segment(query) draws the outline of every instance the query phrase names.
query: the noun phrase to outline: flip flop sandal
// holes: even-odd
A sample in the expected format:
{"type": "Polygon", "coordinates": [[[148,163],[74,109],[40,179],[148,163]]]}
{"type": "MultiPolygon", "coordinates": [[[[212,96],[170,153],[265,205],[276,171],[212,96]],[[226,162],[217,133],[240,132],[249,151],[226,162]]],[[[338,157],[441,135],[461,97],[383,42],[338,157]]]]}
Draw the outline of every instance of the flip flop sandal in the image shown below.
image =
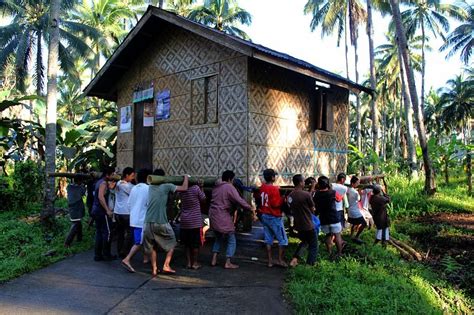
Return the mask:
{"type": "Polygon", "coordinates": [[[127,270],[127,271],[131,273],[135,273],[136,271],[131,266],[126,264],[127,263],[121,262],[121,266],[127,270]]]}

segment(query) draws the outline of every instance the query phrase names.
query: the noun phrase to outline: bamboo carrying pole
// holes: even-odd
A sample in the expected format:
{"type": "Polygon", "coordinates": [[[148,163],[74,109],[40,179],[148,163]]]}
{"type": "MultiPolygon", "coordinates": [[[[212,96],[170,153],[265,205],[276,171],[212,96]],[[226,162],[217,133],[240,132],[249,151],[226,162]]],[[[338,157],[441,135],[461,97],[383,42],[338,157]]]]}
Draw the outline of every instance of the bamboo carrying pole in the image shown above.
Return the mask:
{"type": "MultiPolygon", "coordinates": [[[[81,178],[86,180],[89,179],[97,179],[101,178],[102,173],[98,172],[82,173],[77,173],[59,172],[55,172],[53,173],[49,173],[48,176],[50,177],[54,177],[75,178],[81,178]]],[[[116,174],[112,176],[112,180],[113,180],[117,181],[121,179],[121,175],[116,174]]]]}
{"type": "MultiPolygon", "coordinates": [[[[169,183],[177,185],[182,185],[184,180],[184,176],[165,176],[149,175],[147,179],[147,183],[151,185],[161,185],[159,184],[169,183]]],[[[218,178],[214,177],[197,177],[191,176],[189,179],[189,185],[196,185],[201,184],[205,187],[211,187],[215,186],[216,181],[217,182],[218,178]]]]}

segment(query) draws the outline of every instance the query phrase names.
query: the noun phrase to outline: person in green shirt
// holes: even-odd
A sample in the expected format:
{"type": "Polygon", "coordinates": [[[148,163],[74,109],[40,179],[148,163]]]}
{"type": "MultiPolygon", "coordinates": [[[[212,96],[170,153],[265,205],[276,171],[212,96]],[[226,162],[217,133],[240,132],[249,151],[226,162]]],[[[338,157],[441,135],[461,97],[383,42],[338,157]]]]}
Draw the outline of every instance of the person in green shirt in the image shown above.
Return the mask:
{"type": "MultiPolygon", "coordinates": [[[[176,244],[176,240],[174,232],[168,220],[166,211],[169,193],[180,192],[186,191],[188,187],[188,183],[189,175],[185,175],[183,183],[181,186],[166,183],[158,185],[150,185],[148,195],[148,204],[144,224],[144,238],[143,242],[145,253],[151,258],[152,276],[156,276],[158,272],[157,263],[157,246],[163,249],[166,253],[165,261],[162,269],[164,273],[175,273],[170,264],[176,244]]],[[[152,174],[164,177],[165,173],[162,169],[158,169],[152,174]]]]}

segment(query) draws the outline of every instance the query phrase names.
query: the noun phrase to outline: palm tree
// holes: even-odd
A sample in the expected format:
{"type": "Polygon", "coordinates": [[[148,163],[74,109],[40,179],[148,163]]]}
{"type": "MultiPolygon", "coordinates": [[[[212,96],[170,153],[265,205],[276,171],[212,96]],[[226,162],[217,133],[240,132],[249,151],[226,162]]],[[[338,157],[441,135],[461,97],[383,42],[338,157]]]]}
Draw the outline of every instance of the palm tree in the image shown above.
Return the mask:
{"type": "Polygon", "coordinates": [[[124,19],[129,19],[135,17],[129,5],[125,4],[120,0],[94,0],[92,1],[83,1],[81,5],[76,7],[69,15],[74,20],[96,30],[98,35],[91,39],[91,45],[92,51],[90,61],[91,77],[95,76],[101,66],[101,61],[109,57],[128,32],[124,25],[124,19]]]}
{"type": "Polygon", "coordinates": [[[60,32],[59,23],[61,0],[52,0],[49,14],[50,20],[49,35],[48,64],[47,75],[48,79],[47,84],[47,100],[46,104],[47,108],[45,138],[45,151],[46,155],[45,166],[46,177],[45,194],[45,200],[41,215],[42,221],[48,223],[55,215],[54,205],[55,193],[55,179],[46,175],[55,171],[56,165],[56,131],[57,109],[57,77],[59,58],[60,32]]]}
{"type": "MultiPolygon", "coordinates": [[[[374,55],[378,57],[377,62],[381,79],[379,83],[387,82],[389,86],[388,91],[397,95],[401,92],[400,100],[404,115],[406,126],[406,132],[408,152],[408,159],[412,178],[417,178],[417,166],[416,149],[414,141],[413,111],[410,105],[409,97],[406,86],[406,78],[398,45],[396,38],[390,34],[386,36],[388,43],[378,46],[374,55]]],[[[417,72],[421,71],[421,55],[415,53],[421,49],[421,36],[417,36],[410,39],[408,46],[410,50],[410,63],[417,72]]]]}
{"type": "Polygon", "coordinates": [[[227,33],[236,36],[249,40],[249,36],[242,30],[235,25],[238,24],[250,25],[252,21],[252,18],[249,12],[239,7],[235,0],[205,0],[204,4],[193,9],[190,13],[188,17],[193,20],[227,33]]]}
{"type": "Polygon", "coordinates": [[[441,46],[440,51],[444,51],[450,49],[446,57],[447,59],[459,51],[460,51],[460,55],[461,61],[468,65],[469,63],[472,52],[474,45],[474,6],[472,3],[468,5],[467,1],[464,1],[460,4],[463,10],[464,22],[450,33],[447,37],[445,43],[441,46]]]}
{"type": "Polygon", "coordinates": [[[474,81],[465,79],[461,74],[452,79],[448,80],[446,83],[446,87],[441,88],[439,92],[440,94],[439,105],[440,107],[442,120],[449,129],[454,128],[463,132],[465,144],[467,143],[468,133],[468,123],[470,119],[474,118],[474,81]]]}
{"type": "Polygon", "coordinates": [[[451,4],[440,4],[440,0],[417,0],[409,2],[411,7],[402,13],[402,19],[407,33],[407,37],[412,37],[420,28],[422,39],[422,59],[421,82],[421,104],[423,109],[424,105],[425,89],[425,70],[426,66],[425,49],[425,43],[428,38],[426,33],[429,32],[435,37],[440,36],[445,40],[444,32],[449,31],[449,21],[445,15],[460,19],[462,15],[459,7],[451,4]]]}
{"type": "Polygon", "coordinates": [[[166,8],[167,10],[175,13],[178,15],[186,17],[189,16],[189,15],[192,10],[192,4],[196,1],[194,0],[167,0],[166,4],[166,8]]]}
{"type": "MultiPolygon", "coordinates": [[[[16,87],[22,92],[26,90],[25,82],[30,64],[34,59],[34,72],[33,76],[38,96],[43,94],[44,78],[44,43],[48,42],[50,23],[50,10],[51,0],[5,0],[0,3],[0,8],[4,15],[12,17],[11,23],[0,28],[0,64],[4,66],[14,62],[16,73],[16,87]]],[[[85,25],[64,19],[60,24],[59,30],[60,34],[59,50],[58,55],[62,71],[75,75],[73,64],[74,59],[78,56],[85,56],[90,50],[83,39],[95,35],[94,30],[85,25]]],[[[71,7],[73,1],[61,1],[62,12],[71,7]]]]}
{"type": "Polygon", "coordinates": [[[403,62],[403,65],[406,71],[407,79],[411,101],[415,116],[417,130],[423,157],[425,176],[425,193],[431,195],[436,192],[435,173],[434,173],[429,153],[424,122],[422,113],[417,94],[416,85],[414,77],[413,69],[409,61],[409,55],[405,30],[403,25],[399,7],[399,0],[390,0],[392,11],[393,19],[395,23],[398,40],[398,47],[400,51],[403,62]]]}
{"type": "MultiPolygon", "coordinates": [[[[339,45],[343,33],[346,34],[345,50],[346,58],[346,75],[349,79],[348,60],[348,52],[347,33],[350,33],[351,44],[354,46],[355,68],[356,83],[359,79],[358,68],[358,53],[357,49],[358,27],[366,18],[366,13],[361,4],[358,0],[352,0],[348,1],[342,0],[308,0],[304,8],[304,14],[312,14],[312,19],[310,25],[312,32],[319,26],[321,26],[321,36],[333,34],[336,30],[337,34],[337,45],[339,45]]],[[[357,147],[360,151],[362,145],[361,122],[361,106],[359,96],[356,99],[356,108],[357,120],[356,135],[357,147]]]]}

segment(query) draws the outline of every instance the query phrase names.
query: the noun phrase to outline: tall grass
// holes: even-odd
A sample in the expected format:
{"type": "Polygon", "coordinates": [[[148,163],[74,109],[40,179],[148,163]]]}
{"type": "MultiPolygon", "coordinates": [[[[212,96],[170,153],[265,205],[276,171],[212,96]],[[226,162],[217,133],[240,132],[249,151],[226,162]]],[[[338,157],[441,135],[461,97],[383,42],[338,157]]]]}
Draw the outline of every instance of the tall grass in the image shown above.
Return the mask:
{"type": "Polygon", "coordinates": [[[460,177],[452,179],[449,185],[438,183],[437,193],[432,198],[423,193],[423,180],[410,180],[406,177],[399,176],[395,175],[388,178],[388,192],[392,199],[392,208],[391,217],[404,217],[417,216],[441,212],[464,213],[474,213],[474,197],[468,196],[467,189],[464,179],[460,177]]]}
{"type": "Polygon", "coordinates": [[[89,249],[93,243],[93,231],[85,227],[83,241],[79,243],[74,242],[70,248],[65,248],[63,244],[70,225],[68,217],[61,215],[57,216],[57,224],[55,230],[51,231],[45,231],[36,216],[40,211],[40,205],[36,204],[30,204],[27,208],[21,211],[12,211],[0,212],[0,282],[4,282],[23,274],[39,269],[64,258],[72,254],[89,249]]]}

